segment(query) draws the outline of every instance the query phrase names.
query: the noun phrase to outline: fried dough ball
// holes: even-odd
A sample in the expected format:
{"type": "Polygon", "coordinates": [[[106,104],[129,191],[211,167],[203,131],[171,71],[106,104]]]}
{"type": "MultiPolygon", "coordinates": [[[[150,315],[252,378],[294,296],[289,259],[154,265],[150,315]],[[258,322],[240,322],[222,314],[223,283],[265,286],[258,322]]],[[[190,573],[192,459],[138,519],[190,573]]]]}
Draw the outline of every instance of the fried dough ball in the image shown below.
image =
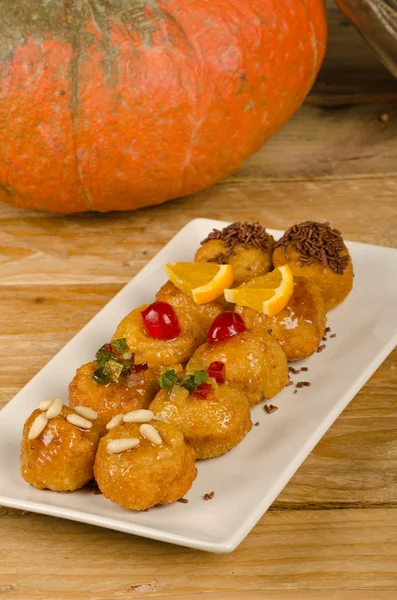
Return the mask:
{"type": "Polygon", "coordinates": [[[91,421],[92,425],[90,429],[84,429],[68,422],[65,418],[69,415],[79,416],[67,406],[63,406],[60,414],[54,418],[50,419],[41,433],[34,439],[29,439],[29,433],[37,417],[42,417],[45,413],[38,409],[34,410],[25,423],[21,447],[21,475],[26,482],[38,489],[48,489],[60,492],[73,491],[85,486],[93,477],[93,469],[95,457],[100,437],[100,428],[95,421],[91,421]]]}
{"type": "Polygon", "coordinates": [[[285,353],[288,360],[301,360],[307,358],[315,352],[320,344],[325,331],[326,323],[326,313],[323,298],[319,289],[308,281],[302,278],[294,278],[294,291],[286,307],[275,316],[270,317],[248,307],[236,307],[235,311],[241,315],[248,329],[256,332],[265,331],[270,333],[280,344],[285,353]]]}
{"type": "Polygon", "coordinates": [[[193,317],[199,324],[206,334],[214,318],[223,311],[222,300],[218,301],[218,300],[201,305],[197,305],[192,298],[180,290],[170,281],[162,286],[156,295],[156,299],[167,302],[174,307],[182,309],[193,317]]]}
{"type": "Polygon", "coordinates": [[[269,399],[281,391],[288,384],[288,368],[286,356],[280,345],[269,333],[261,331],[260,335],[251,331],[246,331],[229,339],[211,344],[205,343],[195,351],[194,356],[202,360],[207,369],[213,361],[222,361],[226,367],[226,383],[239,388],[248,396],[250,406],[257,404],[264,398],[269,399]]]}
{"type": "Polygon", "coordinates": [[[186,362],[190,357],[194,351],[205,339],[205,333],[195,319],[186,312],[174,306],[174,308],[181,330],[180,334],[176,338],[166,341],[154,338],[148,335],[145,330],[141,314],[149,305],[145,304],[132,311],[122,320],[117,329],[113,339],[126,338],[128,346],[135,356],[135,363],[140,363],[145,362],[151,367],[162,365],[166,366],[181,362],[186,362]]]}
{"type": "Polygon", "coordinates": [[[326,312],[343,302],[351,290],[353,285],[353,269],[351,259],[347,248],[339,231],[331,229],[328,223],[305,222],[289,229],[277,243],[273,255],[273,262],[275,267],[288,264],[296,277],[302,277],[307,279],[319,288],[323,296],[326,312]]]}
{"type": "Polygon", "coordinates": [[[175,386],[170,390],[161,390],[150,405],[150,409],[157,415],[174,424],[184,435],[187,442],[193,447],[198,459],[206,459],[216,457],[224,454],[239,444],[252,427],[247,396],[240,390],[225,384],[213,385],[206,399],[197,398],[182,387],[175,386]]]}
{"type": "Polygon", "coordinates": [[[142,435],[141,431],[142,425],[135,423],[124,423],[116,427],[101,439],[95,461],[94,472],[99,488],[105,497],[127,509],[141,511],[159,504],[165,505],[173,502],[184,496],[190,488],[196,476],[195,454],[192,448],[185,443],[183,435],[174,425],[154,420],[148,424],[154,426],[161,438],[161,445],[156,445],[142,435]],[[139,446],[117,453],[108,448],[109,442],[127,439],[136,439],[139,446]]]}
{"type": "Polygon", "coordinates": [[[97,361],[93,361],[78,368],[74,377],[69,386],[69,404],[71,408],[78,406],[90,407],[98,413],[97,421],[103,435],[106,431],[106,424],[117,414],[125,414],[133,410],[147,408],[159,389],[158,377],[159,369],[152,368],[125,376],[121,376],[118,382],[111,381],[103,385],[93,380],[93,373],[98,367],[97,361]]]}
{"type": "Polygon", "coordinates": [[[265,229],[257,223],[252,224],[246,223],[234,223],[220,231],[215,229],[202,243],[195,257],[195,262],[217,262],[221,264],[231,264],[234,276],[234,285],[239,285],[257,276],[264,275],[272,269],[272,252],[274,241],[273,237],[266,233],[265,229]]]}

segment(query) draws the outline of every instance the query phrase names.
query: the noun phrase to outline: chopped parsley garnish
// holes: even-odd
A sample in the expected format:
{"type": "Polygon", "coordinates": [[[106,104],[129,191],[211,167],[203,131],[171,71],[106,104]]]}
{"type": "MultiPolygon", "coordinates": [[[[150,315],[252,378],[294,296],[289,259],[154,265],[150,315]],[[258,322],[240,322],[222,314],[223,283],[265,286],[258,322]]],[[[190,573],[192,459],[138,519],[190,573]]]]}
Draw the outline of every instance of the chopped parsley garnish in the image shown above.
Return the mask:
{"type": "Polygon", "coordinates": [[[104,373],[103,368],[99,368],[93,372],[92,376],[95,382],[98,384],[104,385],[104,384],[108,383],[108,379],[104,373]]]}
{"type": "Polygon", "coordinates": [[[129,359],[124,359],[123,356],[129,349],[125,338],[121,338],[109,343],[103,345],[96,353],[96,360],[99,368],[93,372],[93,378],[96,383],[103,385],[112,382],[118,382],[121,375],[129,375],[133,368],[133,356],[129,359]]]}
{"type": "Polygon", "coordinates": [[[178,377],[175,372],[175,370],[171,369],[172,370],[165,371],[160,375],[159,380],[160,388],[163,389],[169,389],[173,387],[178,381],[178,377]]]}
{"type": "Polygon", "coordinates": [[[97,351],[96,355],[96,359],[99,367],[102,368],[105,366],[106,362],[112,358],[112,348],[111,344],[105,344],[97,351]]]}
{"type": "Polygon", "coordinates": [[[123,338],[115,340],[111,343],[111,345],[114,353],[117,354],[121,354],[121,355],[129,350],[127,343],[126,338],[123,338]]]}
{"type": "Polygon", "coordinates": [[[201,370],[196,370],[193,374],[181,376],[178,376],[174,369],[163,372],[159,378],[159,382],[161,389],[169,389],[177,384],[186,389],[190,392],[193,392],[198,386],[207,381],[209,377],[207,371],[201,370]]]}

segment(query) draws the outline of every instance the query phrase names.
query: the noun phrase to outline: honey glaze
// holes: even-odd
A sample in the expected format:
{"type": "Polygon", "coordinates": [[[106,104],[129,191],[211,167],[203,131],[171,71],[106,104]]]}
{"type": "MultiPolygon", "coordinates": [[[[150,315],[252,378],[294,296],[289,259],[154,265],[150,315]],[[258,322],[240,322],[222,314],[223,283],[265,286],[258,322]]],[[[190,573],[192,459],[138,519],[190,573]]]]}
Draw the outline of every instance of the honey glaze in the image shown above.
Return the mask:
{"type": "Polygon", "coordinates": [[[250,308],[237,306],[236,311],[242,316],[248,328],[260,334],[265,330],[280,344],[286,355],[288,360],[301,360],[308,357],[314,353],[318,347],[324,334],[326,323],[326,313],[323,298],[317,287],[304,279],[296,277],[294,281],[294,291],[285,308],[273,317],[269,317],[250,308]]]}

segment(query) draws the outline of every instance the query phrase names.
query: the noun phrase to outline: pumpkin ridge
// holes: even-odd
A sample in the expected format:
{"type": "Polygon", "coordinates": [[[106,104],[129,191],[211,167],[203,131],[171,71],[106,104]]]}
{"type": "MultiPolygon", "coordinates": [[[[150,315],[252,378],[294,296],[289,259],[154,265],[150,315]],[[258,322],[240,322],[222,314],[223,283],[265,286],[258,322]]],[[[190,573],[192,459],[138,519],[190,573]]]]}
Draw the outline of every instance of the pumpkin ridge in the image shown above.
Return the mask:
{"type": "Polygon", "coordinates": [[[90,197],[88,191],[85,186],[81,164],[79,158],[79,150],[77,140],[77,132],[78,124],[77,124],[79,104],[79,66],[83,58],[83,43],[81,31],[84,21],[83,17],[79,19],[74,8],[72,19],[74,27],[70,29],[73,34],[72,46],[73,48],[73,54],[70,67],[71,89],[70,109],[71,125],[71,134],[74,150],[76,177],[80,184],[80,194],[84,203],[84,209],[87,210],[90,206],[90,197]]]}
{"type": "Polygon", "coordinates": [[[0,0],[0,196],[2,200],[30,208],[60,212],[131,210],[193,193],[214,184],[234,171],[274,133],[280,128],[302,102],[313,81],[323,56],[326,36],[326,26],[323,0],[284,2],[277,0],[82,0],[0,0]]]}

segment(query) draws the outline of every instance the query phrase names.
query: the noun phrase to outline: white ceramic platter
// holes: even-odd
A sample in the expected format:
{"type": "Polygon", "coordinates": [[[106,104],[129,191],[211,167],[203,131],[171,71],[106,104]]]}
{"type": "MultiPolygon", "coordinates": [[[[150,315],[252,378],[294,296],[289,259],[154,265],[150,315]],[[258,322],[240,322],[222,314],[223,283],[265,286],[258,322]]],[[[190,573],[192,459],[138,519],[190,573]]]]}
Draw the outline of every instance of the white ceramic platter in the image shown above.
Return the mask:
{"type": "MultiPolygon", "coordinates": [[[[328,340],[326,349],[305,361],[310,371],[294,380],[309,380],[313,385],[302,389],[295,395],[291,385],[273,400],[280,410],[269,415],[264,412],[262,404],[252,410],[252,422],[260,421],[260,426],[254,427],[238,447],[222,457],[198,463],[198,476],[187,496],[189,504],[176,503],[141,513],[128,511],[98,495],[83,491],[66,494],[35,490],[23,481],[19,473],[19,449],[23,422],[45,396],[60,396],[66,400],[68,385],[78,366],[91,360],[98,348],[112,336],[118,323],[126,313],[143,303],[153,301],[156,292],[165,280],[164,263],[192,260],[199,243],[213,227],[221,228],[227,223],[206,219],[197,219],[186,225],[134,279],[128,284],[30,381],[0,413],[0,504],[7,506],[87,523],[190,547],[215,552],[229,552],[236,548],[265,512],[310,452],[334,421],[397,343],[397,250],[356,243],[348,244],[352,256],[355,274],[354,289],[345,302],[330,313],[328,323],[337,336],[328,340]],[[215,491],[213,500],[203,501],[203,495],[215,491]]],[[[278,231],[270,231],[277,239],[282,234],[278,231]]]]}

